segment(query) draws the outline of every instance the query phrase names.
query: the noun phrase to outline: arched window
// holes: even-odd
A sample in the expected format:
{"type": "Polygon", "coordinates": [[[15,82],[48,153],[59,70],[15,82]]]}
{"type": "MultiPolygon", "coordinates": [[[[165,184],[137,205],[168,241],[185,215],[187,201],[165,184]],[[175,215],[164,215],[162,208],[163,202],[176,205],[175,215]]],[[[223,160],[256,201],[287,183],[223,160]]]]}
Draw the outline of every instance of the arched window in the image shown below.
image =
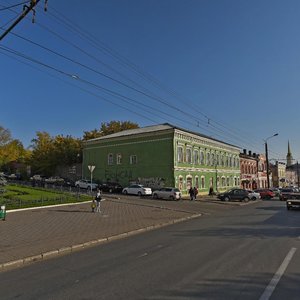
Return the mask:
{"type": "Polygon", "coordinates": [[[210,165],[210,153],[208,152],[207,154],[206,165],[210,165]]]}
{"type": "Polygon", "coordinates": [[[205,177],[203,176],[201,176],[201,189],[204,189],[205,187],[205,177]]]}
{"type": "Polygon", "coordinates": [[[200,151],[200,164],[203,165],[204,165],[204,155],[203,151],[200,151]]]}
{"type": "Polygon", "coordinates": [[[193,155],[194,153],[193,157],[194,163],[196,166],[198,163],[199,158],[199,154],[198,150],[194,150],[193,155]]]}
{"type": "Polygon", "coordinates": [[[192,149],[188,148],[186,150],[186,162],[188,163],[192,163],[192,159],[191,150],[192,149]]]}
{"type": "Polygon", "coordinates": [[[177,158],[178,162],[183,162],[183,148],[182,147],[178,147],[177,150],[177,158]]]}

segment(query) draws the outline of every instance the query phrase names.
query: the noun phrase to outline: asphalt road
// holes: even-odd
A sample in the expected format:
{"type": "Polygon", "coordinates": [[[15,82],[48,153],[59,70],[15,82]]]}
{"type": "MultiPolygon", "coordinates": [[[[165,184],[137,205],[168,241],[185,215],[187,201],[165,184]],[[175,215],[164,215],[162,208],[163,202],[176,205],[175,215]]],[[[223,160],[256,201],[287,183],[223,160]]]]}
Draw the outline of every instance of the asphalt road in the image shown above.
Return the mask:
{"type": "Polygon", "coordinates": [[[0,299],[166,299],[254,299],[291,300],[300,298],[300,211],[287,211],[283,202],[277,201],[263,201],[254,204],[225,210],[220,206],[218,212],[195,219],[106,244],[68,255],[36,263],[22,268],[0,273],[0,299]]]}

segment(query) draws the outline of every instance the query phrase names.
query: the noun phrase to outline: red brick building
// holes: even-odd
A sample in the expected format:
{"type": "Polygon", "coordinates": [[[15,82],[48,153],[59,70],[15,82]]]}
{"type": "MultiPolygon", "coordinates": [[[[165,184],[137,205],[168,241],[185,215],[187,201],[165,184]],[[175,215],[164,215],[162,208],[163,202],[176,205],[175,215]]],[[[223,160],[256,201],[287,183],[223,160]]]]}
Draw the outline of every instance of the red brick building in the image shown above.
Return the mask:
{"type": "Polygon", "coordinates": [[[249,151],[247,155],[247,152],[245,148],[241,154],[240,152],[240,164],[241,178],[240,183],[242,188],[247,189],[253,190],[258,188],[258,162],[259,160],[258,155],[249,151]]]}

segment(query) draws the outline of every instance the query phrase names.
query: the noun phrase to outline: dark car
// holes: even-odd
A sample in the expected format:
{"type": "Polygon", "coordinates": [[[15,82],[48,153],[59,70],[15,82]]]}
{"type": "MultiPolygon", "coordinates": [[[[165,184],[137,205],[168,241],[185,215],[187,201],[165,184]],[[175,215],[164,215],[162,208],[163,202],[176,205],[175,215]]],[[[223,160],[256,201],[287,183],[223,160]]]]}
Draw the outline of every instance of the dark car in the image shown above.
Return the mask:
{"type": "Polygon", "coordinates": [[[282,188],[280,192],[279,198],[281,201],[285,201],[289,199],[300,199],[300,193],[294,188],[282,188]]]}
{"type": "Polygon", "coordinates": [[[223,193],[218,194],[218,198],[222,201],[233,201],[237,200],[242,201],[249,201],[249,194],[247,190],[243,189],[238,189],[234,188],[236,189],[231,189],[223,193]]]}
{"type": "Polygon", "coordinates": [[[261,199],[270,199],[274,197],[275,197],[275,193],[272,190],[268,189],[258,189],[254,191],[260,193],[261,197],[261,199]]]}
{"type": "Polygon", "coordinates": [[[115,193],[121,193],[123,189],[123,188],[119,183],[113,182],[105,182],[101,184],[100,183],[99,187],[102,192],[115,193]]]}

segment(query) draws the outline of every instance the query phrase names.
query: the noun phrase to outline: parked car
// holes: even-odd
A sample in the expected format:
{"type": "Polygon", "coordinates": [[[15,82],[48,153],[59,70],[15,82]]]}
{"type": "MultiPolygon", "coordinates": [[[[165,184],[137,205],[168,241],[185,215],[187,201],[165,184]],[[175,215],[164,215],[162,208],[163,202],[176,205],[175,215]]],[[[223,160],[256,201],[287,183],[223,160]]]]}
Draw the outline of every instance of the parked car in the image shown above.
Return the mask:
{"type": "Polygon", "coordinates": [[[123,194],[127,194],[140,195],[138,196],[145,195],[151,195],[152,193],[152,189],[148,187],[144,187],[143,185],[137,184],[133,184],[129,186],[124,188],[122,191],[123,194]]]}
{"type": "Polygon", "coordinates": [[[161,188],[152,192],[152,197],[155,199],[161,198],[162,199],[179,200],[181,199],[181,193],[179,189],[178,188],[170,187],[164,187],[162,188],[161,188]]]}
{"type": "Polygon", "coordinates": [[[53,177],[46,178],[45,181],[46,183],[51,184],[62,184],[64,183],[64,179],[57,176],[53,176],[53,177]]]}
{"type": "Polygon", "coordinates": [[[236,201],[234,200],[245,201],[245,202],[249,201],[249,194],[247,190],[243,189],[233,188],[235,189],[231,189],[223,193],[218,194],[217,198],[218,197],[221,201],[236,201]]]}
{"type": "Polygon", "coordinates": [[[15,180],[19,178],[18,177],[16,174],[13,173],[7,176],[7,178],[11,180],[15,180]]]}
{"type": "Polygon", "coordinates": [[[280,201],[285,201],[289,199],[295,199],[300,198],[300,193],[298,192],[293,188],[282,188],[280,192],[280,193],[279,197],[280,201]]]}
{"type": "Polygon", "coordinates": [[[81,180],[77,180],[75,183],[75,187],[85,189],[90,189],[94,190],[98,188],[98,184],[95,183],[91,183],[91,181],[82,179],[81,180]]]}
{"type": "Polygon", "coordinates": [[[256,200],[261,199],[260,193],[256,192],[252,190],[246,190],[248,191],[249,199],[254,200],[256,200]]]}
{"type": "Polygon", "coordinates": [[[257,189],[253,191],[260,193],[261,199],[270,199],[274,197],[275,197],[275,193],[271,190],[269,189],[257,189]]]}
{"type": "Polygon", "coordinates": [[[275,196],[276,197],[280,196],[280,189],[278,188],[274,188],[274,187],[270,189],[274,192],[275,196]]]}
{"type": "Polygon", "coordinates": [[[37,181],[41,181],[45,180],[45,177],[41,175],[37,174],[35,176],[34,174],[31,178],[30,176],[30,180],[37,181]]]}
{"type": "Polygon", "coordinates": [[[103,182],[103,183],[99,185],[99,187],[102,192],[115,193],[121,193],[123,191],[123,187],[118,183],[114,182],[103,182]]]}

